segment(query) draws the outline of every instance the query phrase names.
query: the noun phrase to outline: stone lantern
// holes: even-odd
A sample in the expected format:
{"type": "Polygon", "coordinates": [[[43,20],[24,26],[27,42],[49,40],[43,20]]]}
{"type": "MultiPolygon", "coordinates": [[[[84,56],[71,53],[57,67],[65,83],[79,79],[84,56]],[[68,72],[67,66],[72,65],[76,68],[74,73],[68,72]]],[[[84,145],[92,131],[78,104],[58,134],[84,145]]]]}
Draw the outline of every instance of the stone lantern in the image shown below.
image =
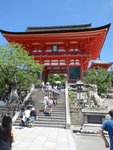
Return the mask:
{"type": "Polygon", "coordinates": [[[84,104],[83,96],[82,95],[82,91],[84,84],[81,80],[78,80],[75,85],[77,89],[77,105],[80,106],[84,104]]]}

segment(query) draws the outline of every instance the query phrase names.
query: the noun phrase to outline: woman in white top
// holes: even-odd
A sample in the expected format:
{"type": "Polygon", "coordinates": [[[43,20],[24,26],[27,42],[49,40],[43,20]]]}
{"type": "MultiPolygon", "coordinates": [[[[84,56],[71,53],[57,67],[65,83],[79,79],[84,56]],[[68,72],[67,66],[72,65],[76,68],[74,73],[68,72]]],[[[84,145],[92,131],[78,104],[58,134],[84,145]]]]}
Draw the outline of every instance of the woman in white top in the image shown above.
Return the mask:
{"type": "Polygon", "coordinates": [[[25,109],[25,115],[26,121],[25,125],[26,123],[26,126],[28,126],[30,118],[30,111],[31,113],[30,107],[27,107],[26,111],[25,109]]]}
{"type": "Polygon", "coordinates": [[[44,97],[43,103],[44,105],[44,112],[45,112],[47,105],[48,98],[47,93],[44,97]]]}

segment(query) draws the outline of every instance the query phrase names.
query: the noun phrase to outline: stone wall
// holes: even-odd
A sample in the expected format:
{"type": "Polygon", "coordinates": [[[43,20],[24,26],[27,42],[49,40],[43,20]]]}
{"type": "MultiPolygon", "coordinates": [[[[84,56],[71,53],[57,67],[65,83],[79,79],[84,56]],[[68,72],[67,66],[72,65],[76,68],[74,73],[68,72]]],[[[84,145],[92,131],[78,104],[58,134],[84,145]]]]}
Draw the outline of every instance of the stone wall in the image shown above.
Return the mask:
{"type": "Polygon", "coordinates": [[[82,125],[83,123],[83,115],[81,111],[81,109],[76,110],[70,111],[71,121],[71,125],[82,125]]]}

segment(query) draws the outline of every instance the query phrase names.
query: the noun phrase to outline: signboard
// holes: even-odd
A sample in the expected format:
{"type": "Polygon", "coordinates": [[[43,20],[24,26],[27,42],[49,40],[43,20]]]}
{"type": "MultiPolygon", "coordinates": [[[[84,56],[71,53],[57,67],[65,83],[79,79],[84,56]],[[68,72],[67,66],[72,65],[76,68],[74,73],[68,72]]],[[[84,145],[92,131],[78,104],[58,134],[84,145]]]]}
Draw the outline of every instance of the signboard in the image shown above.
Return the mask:
{"type": "Polygon", "coordinates": [[[58,52],[58,48],[57,44],[53,44],[55,45],[52,45],[52,52],[58,52]]]}

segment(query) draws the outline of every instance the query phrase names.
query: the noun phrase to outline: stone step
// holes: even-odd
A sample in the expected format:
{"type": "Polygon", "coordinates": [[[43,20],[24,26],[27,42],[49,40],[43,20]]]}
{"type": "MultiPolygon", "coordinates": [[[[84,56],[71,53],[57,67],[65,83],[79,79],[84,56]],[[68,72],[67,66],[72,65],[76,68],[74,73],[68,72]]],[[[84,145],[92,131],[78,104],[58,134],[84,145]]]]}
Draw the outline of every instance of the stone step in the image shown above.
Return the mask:
{"type": "MultiPolygon", "coordinates": [[[[58,107],[55,106],[51,107],[55,110],[65,110],[65,109],[64,105],[63,107],[60,107],[56,106],[58,107]]],[[[45,106],[41,105],[36,106],[35,104],[35,109],[43,109],[44,107],[45,106]]]]}
{"type": "MultiPolygon", "coordinates": [[[[52,111],[51,115],[57,115],[55,116],[59,115],[61,116],[66,114],[65,113],[65,112],[53,111],[52,111]]],[[[46,115],[42,112],[39,112],[38,116],[39,115],[44,115],[42,116],[46,115]]]]}
{"type": "Polygon", "coordinates": [[[60,124],[58,123],[63,124],[67,123],[64,121],[66,120],[59,119],[61,120],[57,119],[45,119],[47,120],[43,119],[45,120],[39,118],[39,121],[35,122],[38,123],[53,124],[60,124]]]}
{"type": "MultiPolygon", "coordinates": [[[[66,128],[65,125],[57,124],[34,124],[34,127],[46,127],[59,128],[66,128]]],[[[14,125],[18,127],[18,124],[16,124],[14,125]]]]}
{"type": "Polygon", "coordinates": [[[52,125],[64,125],[65,127],[65,122],[56,122],[58,121],[54,122],[56,121],[53,122],[49,121],[51,122],[47,121],[49,122],[41,121],[39,121],[34,124],[40,125],[39,124],[52,125]]]}
{"type": "MultiPolygon", "coordinates": [[[[65,102],[58,102],[57,100],[57,105],[55,106],[60,105],[62,106],[63,104],[65,107],[65,102]]],[[[35,102],[35,104],[39,104],[39,105],[44,103],[42,102],[44,101],[37,101],[39,102],[35,102]]]]}
{"type": "Polygon", "coordinates": [[[48,118],[55,119],[65,119],[65,116],[56,116],[55,114],[55,116],[51,114],[51,116],[44,115],[46,116],[42,115],[39,115],[39,118],[44,119],[50,117],[48,118]]]}
{"type": "Polygon", "coordinates": [[[52,125],[54,124],[39,124],[36,126],[41,127],[48,127],[61,128],[66,128],[66,126],[65,125],[57,124],[52,125]]]}
{"type": "MultiPolygon", "coordinates": [[[[65,111],[65,107],[57,107],[53,106],[52,109],[54,110],[58,110],[65,111]]],[[[43,105],[39,106],[36,106],[35,104],[35,109],[43,109],[45,107],[43,105]]]]}
{"type": "MultiPolygon", "coordinates": [[[[65,119],[64,121],[58,120],[60,121],[54,120],[45,120],[47,121],[43,120],[40,120],[40,117],[39,120],[35,121],[34,124],[36,126],[40,126],[47,127],[45,126],[49,127],[47,126],[54,127],[61,127],[65,128],[65,119]]],[[[14,126],[19,126],[19,125],[21,121],[18,119],[14,124],[14,126]]]]}
{"type": "MultiPolygon", "coordinates": [[[[35,124],[61,124],[65,125],[66,121],[65,123],[65,119],[52,119],[54,118],[50,119],[46,118],[45,120],[45,118],[43,119],[39,117],[39,120],[35,121],[35,124]]],[[[21,120],[19,119],[17,119],[15,123],[12,125],[16,126],[20,124],[21,120]]]]}
{"type": "MultiPolygon", "coordinates": [[[[65,100],[64,93],[61,93],[61,94],[58,98],[56,107],[54,104],[52,112],[50,116],[48,114],[44,114],[43,111],[44,106],[43,105],[43,99],[45,95],[46,94],[41,91],[35,90],[34,90],[32,94],[32,99],[35,105],[36,106],[34,106],[37,111],[39,111],[38,117],[39,115],[39,120],[35,121],[35,126],[48,127],[54,127],[65,128],[66,120],[65,104],[65,100]]],[[[17,119],[17,120],[14,125],[16,126],[20,124],[20,119],[17,119]]]]}
{"type": "MultiPolygon", "coordinates": [[[[65,107],[65,104],[64,103],[60,104],[59,103],[55,105],[53,103],[53,107],[57,107],[55,108],[60,107],[58,108],[62,107],[65,107]]],[[[45,104],[41,103],[35,103],[35,106],[43,106],[45,104]]]]}
{"type": "MultiPolygon", "coordinates": [[[[64,111],[65,113],[65,108],[63,107],[58,108],[60,107],[55,108],[57,107],[52,107],[52,109],[58,111],[56,110],[60,111],[64,111]]],[[[35,108],[42,110],[41,109],[45,108],[43,107],[45,106],[40,107],[42,106],[38,107],[35,108]]],[[[49,108],[50,107],[46,107],[47,111],[49,108]]]]}
{"type": "MultiPolygon", "coordinates": [[[[56,123],[64,123],[65,125],[65,119],[60,119],[48,118],[50,117],[46,118],[43,118],[43,119],[39,117],[39,119],[34,122],[37,123],[41,122],[46,123],[53,123],[51,124],[56,123]]],[[[20,119],[16,119],[18,120],[15,122],[19,124],[21,121],[20,119]]]]}
{"type": "MultiPolygon", "coordinates": [[[[60,118],[58,119],[62,118],[65,118],[65,115],[59,115],[51,114],[51,118],[52,116],[55,120],[55,118],[60,118]]],[[[44,116],[50,116],[47,114],[45,115],[40,115],[37,117],[44,118],[46,117],[44,116]]]]}

